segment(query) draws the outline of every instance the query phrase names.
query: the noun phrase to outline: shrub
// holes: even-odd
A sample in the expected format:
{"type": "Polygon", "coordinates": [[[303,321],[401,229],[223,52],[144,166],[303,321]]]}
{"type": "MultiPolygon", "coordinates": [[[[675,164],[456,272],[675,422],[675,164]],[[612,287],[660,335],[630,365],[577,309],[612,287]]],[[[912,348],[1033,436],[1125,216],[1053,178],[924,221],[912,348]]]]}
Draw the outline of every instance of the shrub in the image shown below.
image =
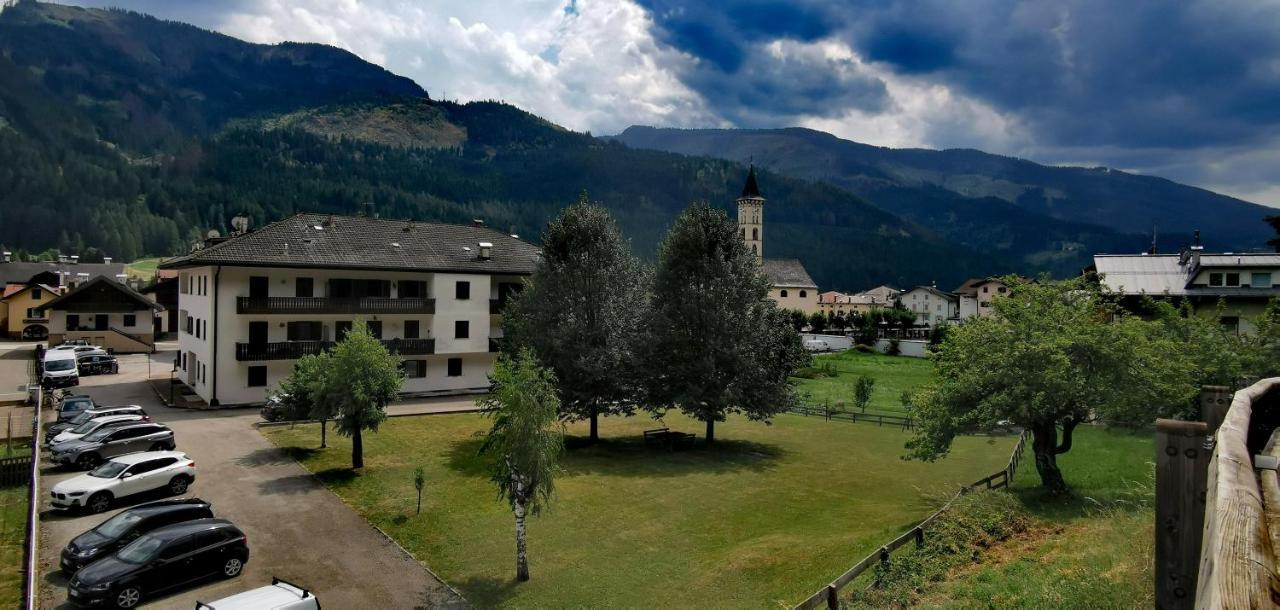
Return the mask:
{"type": "Polygon", "coordinates": [[[900,341],[896,338],[890,339],[890,340],[885,352],[886,355],[896,356],[901,354],[900,345],[900,341]]]}
{"type": "Polygon", "coordinates": [[[853,350],[862,353],[874,353],[875,349],[871,346],[863,343],[859,343],[853,347],[853,350]]]}

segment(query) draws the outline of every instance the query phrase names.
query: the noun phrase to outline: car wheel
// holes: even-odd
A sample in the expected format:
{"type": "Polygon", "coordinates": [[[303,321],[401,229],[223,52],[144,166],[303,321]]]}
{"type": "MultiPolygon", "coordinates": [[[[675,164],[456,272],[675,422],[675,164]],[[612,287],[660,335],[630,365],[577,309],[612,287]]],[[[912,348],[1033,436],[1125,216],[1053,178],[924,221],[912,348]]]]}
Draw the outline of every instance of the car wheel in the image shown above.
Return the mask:
{"type": "Polygon", "coordinates": [[[119,608],[132,608],[138,605],[142,597],[141,590],[135,586],[127,586],[119,591],[114,598],[115,605],[119,608]]]}
{"type": "Polygon", "coordinates": [[[223,571],[223,575],[228,578],[232,578],[240,574],[243,568],[243,561],[239,558],[234,557],[228,559],[224,564],[223,571]]]}
{"type": "Polygon", "coordinates": [[[83,470],[91,470],[98,465],[100,459],[95,453],[88,453],[78,456],[76,462],[77,467],[83,470]]]}
{"type": "Polygon", "coordinates": [[[112,497],[108,492],[99,492],[90,497],[86,503],[86,509],[91,513],[95,514],[104,512],[110,508],[112,497]]]}
{"type": "Polygon", "coordinates": [[[180,495],[185,493],[189,487],[190,481],[188,477],[184,476],[177,476],[172,479],[169,486],[170,492],[174,495],[180,495]]]}

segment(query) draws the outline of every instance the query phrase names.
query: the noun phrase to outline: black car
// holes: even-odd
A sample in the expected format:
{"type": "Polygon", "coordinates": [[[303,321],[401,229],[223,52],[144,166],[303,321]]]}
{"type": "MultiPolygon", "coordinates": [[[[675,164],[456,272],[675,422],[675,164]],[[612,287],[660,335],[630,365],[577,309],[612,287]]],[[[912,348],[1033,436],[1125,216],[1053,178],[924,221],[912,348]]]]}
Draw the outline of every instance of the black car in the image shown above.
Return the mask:
{"type": "Polygon", "coordinates": [[[99,374],[115,374],[119,372],[119,366],[116,357],[108,354],[88,354],[77,357],[77,363],[79,374],[83,376],[99,374]]]}
{"type": "Polygon", "coordinates": [[[136,607],[144,597],[182,586],[212,576],[230,578],[239,575],[250,555],[245,534],[230,522],[222,519],[199,519],[160,528],[144,534],[115,553],[79,570],[69,582],[69,601],[82,606],[106,605],[121,608],[136,607]]]}
{"type": "Polygon", "coordinates": [[[62,550],[60,563],[62,571],[69,575],[101,558],[110,555],[143,534],[162,527],[188,521],[214,517],[209,503],[197,498],[160,501],[141,505],[121,512],[97,526],[77,536],[62,550]]]}
{"type": "Polygon", "coordinates": [[[58,415],[57,420],[60,422],[70,420],[76,416],[82,411],[94,408],[95,404],[92,398],[87,395],[68,395],[62,399],[58,407],[58,415]]]}

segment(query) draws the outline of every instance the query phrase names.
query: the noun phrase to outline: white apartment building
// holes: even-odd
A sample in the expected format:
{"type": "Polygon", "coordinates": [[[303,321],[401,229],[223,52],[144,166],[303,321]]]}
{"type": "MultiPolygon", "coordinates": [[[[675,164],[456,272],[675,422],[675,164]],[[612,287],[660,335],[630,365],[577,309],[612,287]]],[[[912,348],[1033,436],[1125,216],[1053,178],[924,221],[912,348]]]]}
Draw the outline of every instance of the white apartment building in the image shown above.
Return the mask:
{"type": "Polygon", "coordinates": [[[915,313],[917,323],[932,327],[948,321],[953,322],[959,319],[959,307],[956,295],[941,290],[933,286],[917,286],[899,295],[898,300],[907,309],[915,313]]]}
{"type": "Polygon", "coordinates": [[[1004,296],[1008,294],[1008,286],[999,279],[991,278],[973,278],[968,280],[953,292],[958,299],[958,316],[961,321],[977,316],[985,317],[990,315],[993,310],[991,304],[993,299],[1004,296]]]}
{"type": "Polygon", "coordinates": [[[299,214],[267,226],[213,242],[194,252],[164,262],[159,268],[179,271],[179,366],[181,379],[211,406],[262,403],[301,356],[329,349],[359,318],[402,359],[407,378],[402,391],[406,394],[461,393],[486,389],[501,335],[501,310],[508,297],[519,290],[538,262],[539,248],[512,236],[484,227],[311,214],[299,214]]]}

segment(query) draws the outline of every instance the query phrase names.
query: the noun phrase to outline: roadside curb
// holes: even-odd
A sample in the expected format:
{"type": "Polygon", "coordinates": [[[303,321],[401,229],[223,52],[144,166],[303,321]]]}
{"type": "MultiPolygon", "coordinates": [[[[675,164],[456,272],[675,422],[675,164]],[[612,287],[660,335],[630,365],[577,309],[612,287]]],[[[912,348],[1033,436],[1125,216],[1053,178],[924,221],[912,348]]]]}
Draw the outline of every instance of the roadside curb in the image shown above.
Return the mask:
{"type": "MultiPolygon", "coordinates": [[[[472,607],[468,600],[455,588],[437,574],[428,566],[424,562],[420,561],[382,529],[376,525],[366,520],[370,527],[371,527],[389,543],[397,549],[410,560],[419,565],[442,585],[455,595],[462,603],[464,607],[472,607]]],[[[323,485],[323,483],[316,479],[319,484],[323,485]]],[[[327,491],[333,492],[326,487],[327,491]]],[[[313,472],[311,477],[315,478],[313,472]]]]}

